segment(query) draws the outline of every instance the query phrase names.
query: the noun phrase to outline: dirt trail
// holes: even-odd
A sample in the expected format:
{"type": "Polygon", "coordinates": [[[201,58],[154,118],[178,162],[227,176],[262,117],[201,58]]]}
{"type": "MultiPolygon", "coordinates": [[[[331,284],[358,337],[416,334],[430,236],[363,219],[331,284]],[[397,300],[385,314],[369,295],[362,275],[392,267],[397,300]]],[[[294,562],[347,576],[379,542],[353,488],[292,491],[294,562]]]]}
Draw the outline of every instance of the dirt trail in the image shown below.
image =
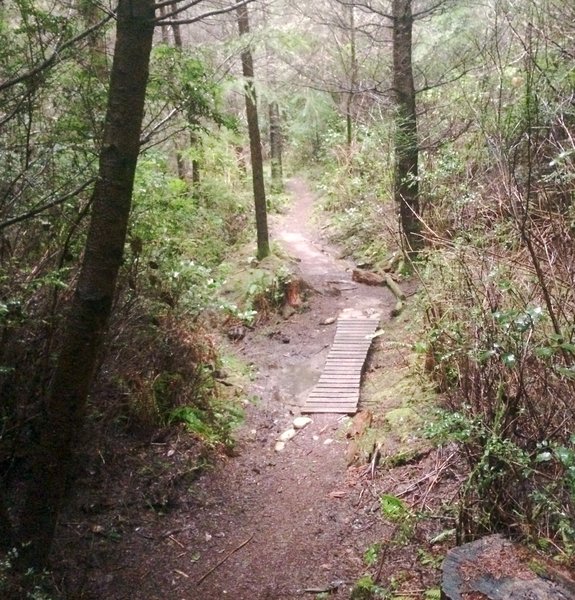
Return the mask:
{"type": "MultiPolygon", "coordinates": [[[[263,400],[251,413],[241,442],[239,457],[210,477],[192,517],[195,525],[186,542],[202,557],[191,567],[182,568],[195,581],[229,551],[251,539],[197,587],[181,580],[181,598],[221,599],[226,596],[236,599],[286,599],[300,597],[303,590],[324,587],[334,581],[350,581],[356,576],[366,544],[366,518],[352,506],[358,500],[346,483],[345,444],[341,431],[341,417],[334,415],[313,416],[313,423],[288,444],[285,452],[275,453],[274,442],[278,433],[286,429],[319,376],[336,326],[320,326],[327,317],[336,317],[343,308],[377,309],[386,315],[394,301],[386,290],[352,283],[348,263],[335,258],[335,250],[320,243],[313,217],[313,197],[303,180],[293,179],[288,188],[294,200],[288,215],[273,220],[272,234],[299,263],[300,276],[318,291],[311,298],[309,309],[271,327],[272,337],[257,332],[244,340],[241,351],[259,370],[254,392],[263,400]]],[[[349,586],[342,585],[339,597],[349,597],[349,586]]]]}
{"type": "Polygon", "coordinates": [[[273,217],[272,235],[298,262],[300,274],[317,291],[311,295],[308,309],[249,333],[236,349],[258,369],[252,392],[261,400],[248,408],[246,424],[239,433],[238,454],[193,483],[183,505],[161,517],[144,517],[128,540],[123,540],[115,558],[118,569],[101,573],[88,584],[98,598],[142,600],[265,600],[284,600],[317,596],[309,590],[325,590],[335,581],[339,588],[330,598],[349,598],[352,582],[361,574],[363,551],[381,535],[373,507],[374,501],[350,480],[345,458],[345,435],[341,415],[313,415],[313,422],[290,441],[282,454],[274,451],[275,438],[288,427],[319,376],[335,331],[335,325],[320,325],[326,318],[335,318],[343,308],[378,309],[386,319],[394,300],[386,288],[372,288],[351,282],[350,264],[336,258],[336,251],[321,242],[313,216],[314,196],[300,178],[288,183],[293,203],[287,215],[273,217]],[[157,536],[159,518],[164,535],[157,536]]]}

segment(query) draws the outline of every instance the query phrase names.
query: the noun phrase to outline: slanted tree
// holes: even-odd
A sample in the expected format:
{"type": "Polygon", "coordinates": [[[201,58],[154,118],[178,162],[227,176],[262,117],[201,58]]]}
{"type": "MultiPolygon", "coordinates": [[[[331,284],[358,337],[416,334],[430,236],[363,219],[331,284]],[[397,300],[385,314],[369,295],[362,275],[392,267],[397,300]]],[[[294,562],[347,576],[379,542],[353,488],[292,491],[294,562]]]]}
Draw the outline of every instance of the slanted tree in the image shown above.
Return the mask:
{"type": "MultiPolygon", "coordinates": [[[[43,566],[49,555],[59,514],[69,482],[73,443],[82,426],[87,399],[112,308],[119,269],[122,263],[138,156],[143,142],[141,136],[154,26],[194,23],[208,15],[222,14],[238,7],[235,3],[185,19],[175,19],[188,5],[169,3],[172,7],[159,19],[155,21],[155,10],[166,3],[155,4],[154,0],[119,0],[116,12],[116,38],[107,99],[107,106],[99,155],[98,174],[90,202],[91,215],[80,270],[71,305],[62,325],[58,357],[47,393],[41,396],[42,418],[38,420],[34,438],[34,446],[30,449],[31,471],[16,527],[0,493],[0,532],[4,538],[0,548],[6,546],[6,540],[14,541],[21,548],[20,561],[23,566],[43,566]]],[[[0,82],[0,92],[17,88],[21,83],[38,79],[38,86],[43,82],[37,75],[55,67],[74,45],[112,17],[108,16],[97,25],[63,42],[45,59],[0,82]]],[[[45,206],[4,222],[4,226],[33,217],[45,206]]],[[[78,189],[84,190],[89,184],[83,183],[78,189]]],[[[252,0],[242,0],[245,5],[252,0]]]]}
{"type": "MultiPolygon", "coordinates": [[[[244,78],[246,113],[250,143],[251,162],[257,236],[257,259],[262,259],[270,254],[270,249],[267,219],[267,213],[261,140],[258,118],[257,100],[254,79],[254,73],[253,58],[249,43],[247,43],[241,54],[242,70],[244,78]]],[[[240,3],[238,0],[237,19],[240,36],[245,37],[249,36],[250,30],[248,9],[245,3],[240,3]]]]}
{"type": "Polygon", "coordinates": [[[154,0],[120,0],[117,10],[117,33],[110,82],[108,103],[98,177],[92,196],[92,213],[81,271],[63,335],[58,362],[44,407],[44,416],[33,469],[33,476],[26,498],[21,535],[26,562],[35,565],[44,565],[50,551],[58,515],[64,496],[71,463],[73,438],[81,422],[89,389],[112,306],[117,276],[122,260],[132,195],[134,177],[140,145],[140,137],[154,26],[154,0]]]}

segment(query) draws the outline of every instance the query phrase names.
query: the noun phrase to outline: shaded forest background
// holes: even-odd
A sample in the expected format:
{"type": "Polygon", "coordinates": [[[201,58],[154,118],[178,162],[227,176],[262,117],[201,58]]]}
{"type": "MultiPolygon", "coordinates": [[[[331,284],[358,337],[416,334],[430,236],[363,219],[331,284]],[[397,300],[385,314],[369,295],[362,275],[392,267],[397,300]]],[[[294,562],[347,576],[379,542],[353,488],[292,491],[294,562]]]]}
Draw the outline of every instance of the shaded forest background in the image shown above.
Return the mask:
{"type": "MultiPolygon", "coordinates": [[[[120,2],[120,7],[83,0],[77,3],[6,0],[0,7],[0,449],[0,530],[2,551],[26,553],[33,490],[53,421],[55,375],[66,338],[68,311],[82,278],[88,233],[110,133],[112,56],[124,13],[126,24],[143,9],[151,50],[142,125],[137,127],[137,161],[127,227],[117,258],[119,270],[107,317],[97,327],[103,338],[86,407],[80,403],[72,429],[85,420],[101,435],[144,436],[182,420],[205,445],[226,449],[237,410],[234,403],[213,393],[221,362],[212,333],[218,326],[257,322],[276,300],[286,274],[251,288],[240,303],[222,299],[221,288],[235,267],[229,257],[256,238],[245,100],[259,111],[267,196],[262,203],[269,212],[282,207],[282,176],[303,170],[317,183],[336,238],[348,256],[375,271],[391,267],[401,276],[419,278],[422,331],[415,350],[444,400],[431,434],[440,442],[456,440],[468,462],[469,475],[460,492],[457,521],[459,540],[501,530],[569,561],[575,551],[575,256],[575,8],[559,0],[523,1],[394,0],[390,2],[333,0],[310,3],[285,0],[246,2],[251,27],[240,34],[233,4],[208,0],[197,2],[120,2]],[[254,78],[245,69],[247,53],[253,60],[254,78]]],[[[49,544],[29,559],[43,564],[49,544]]],[[[66,492],[60,488],[54,516],[66,492]]]]}

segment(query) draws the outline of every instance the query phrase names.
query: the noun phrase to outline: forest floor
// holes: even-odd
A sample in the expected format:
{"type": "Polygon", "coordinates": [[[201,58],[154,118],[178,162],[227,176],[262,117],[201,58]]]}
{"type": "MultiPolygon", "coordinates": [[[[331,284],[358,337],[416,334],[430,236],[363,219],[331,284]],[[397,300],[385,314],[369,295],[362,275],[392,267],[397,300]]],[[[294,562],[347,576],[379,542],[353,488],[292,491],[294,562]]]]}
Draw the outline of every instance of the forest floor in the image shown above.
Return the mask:
{"type": "MultiPolygon", "coordinates": [[[[233,344],[233,352],[254,368],[248,394],[258,399],[246,407],[246,420],[235,434],[237,440],[233,457],[224,457],[198,475],[189,454],[190,444],[181,430],[124,451],[104,448],[80,481],[83,490],[63,518],[58,537],[55,578],[66,599],[121,600],[288,600],[299,598],[352,598],[352,589],[363,576],[366,587],[378,586],[380,598],[438,599],[441,559],[454,538],[445,533],[454,527],[453,505],[462,476],[455,449],[431,447],[421,434],[431,394],[414,373],[410,311],[395,319],[388,317],[396,301],[387,288],[367,286],[351,281],[352,264],[338,257],[337,250],[321,239],[321,227],[316,223],[313,209],[316,198],[303,180],[295,178],[288,184],[292,203],[287,213],[272,218],[272,236],[294,260],[297,272],[310,291],[302,309],[286,317],[274,316],[233,344]],[[381,312],[383,334],[375,339],[366,367],[360,406],[374,418],[362,441],[350,439],[354,422],[342,415],[312,415],[313,422],[289,441],[283,453],[273,450],[279,434],[289,428],[320,373],[335,332],[334,320],[345,307],[381,312]],[[377,444],[379,465],[370,453],[377,444]]],[[[414,284],[404,286],[408,294],[416,292],[414,284]]]]}

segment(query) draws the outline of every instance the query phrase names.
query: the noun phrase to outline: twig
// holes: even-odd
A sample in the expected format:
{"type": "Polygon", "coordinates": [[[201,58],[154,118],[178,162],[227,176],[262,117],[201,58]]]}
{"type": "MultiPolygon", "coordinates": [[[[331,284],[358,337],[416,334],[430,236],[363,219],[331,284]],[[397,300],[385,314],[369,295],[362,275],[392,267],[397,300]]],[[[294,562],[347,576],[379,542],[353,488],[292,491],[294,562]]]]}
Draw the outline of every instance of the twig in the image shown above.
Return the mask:
{"type": "Polygon", "coordinates": [[[184,577],[189,579],[189,574],[188,574],[183,571],[178,569],[174,569],[174,572],[184,577]]]}
{"type": "Polygon", "coordinates": [[[185,546],[180,542],[172,535],[168,536],[168,540],[169,539],[178,545],[182,548],[185,548],[185,546]]]}
{"type": "Polygon", "coordinates": [[[380,442],[375,445],[371,462],[370,466],[371,478],[373,480],[375,475],[375,471],[381,455],[381,449],[383,444],[380,442]]]}
{"type": "Polygon", "coordinates": [[[310,357],[320,353],[321,352],[326,348],[328,348],[330,344],[324,344],[320,349],[316,351],[309,355],[310,357]]]}
{"type": "Polygon", "coordinates": [[[454,452],[438,467],[435,470],[428,473],[410,485],[405,489],[403,491],[396,494],[397,497],[401,497],[406,495],[415,490],[418,486],[420,484],[433,477],[435,478],[430,488],[426,492],[425,496],[426,498],[433,486],[441,474],[449,465],[456,453],[454,452]]]}
{"type": "Polygon", "coordinates": [[[163,538],[170,537],[176,534],[184,532],[189,530],[193,526],[189,525],[187,526],[181,527],[166,531],[160,536],[163,538]]]}
{"type": "Polygon", "coordinates": [[[456,453],[454,452],[442,463],[436,471],[435,476],[429,485],[421,501],[422,508],[425,508],[425,503],[430,493],[442,475],[445,470],[449,467],[452,460],[456,453]]]}
{"type": "Polygon", "coordinates": [[[235,553],[248,544],[254,537],[255,533],[252,533],[246,540],[239,545],[233,549],[219,561],[209,570],[202,576],[197,580],[196,585],[199,585],[235,553]]]}

